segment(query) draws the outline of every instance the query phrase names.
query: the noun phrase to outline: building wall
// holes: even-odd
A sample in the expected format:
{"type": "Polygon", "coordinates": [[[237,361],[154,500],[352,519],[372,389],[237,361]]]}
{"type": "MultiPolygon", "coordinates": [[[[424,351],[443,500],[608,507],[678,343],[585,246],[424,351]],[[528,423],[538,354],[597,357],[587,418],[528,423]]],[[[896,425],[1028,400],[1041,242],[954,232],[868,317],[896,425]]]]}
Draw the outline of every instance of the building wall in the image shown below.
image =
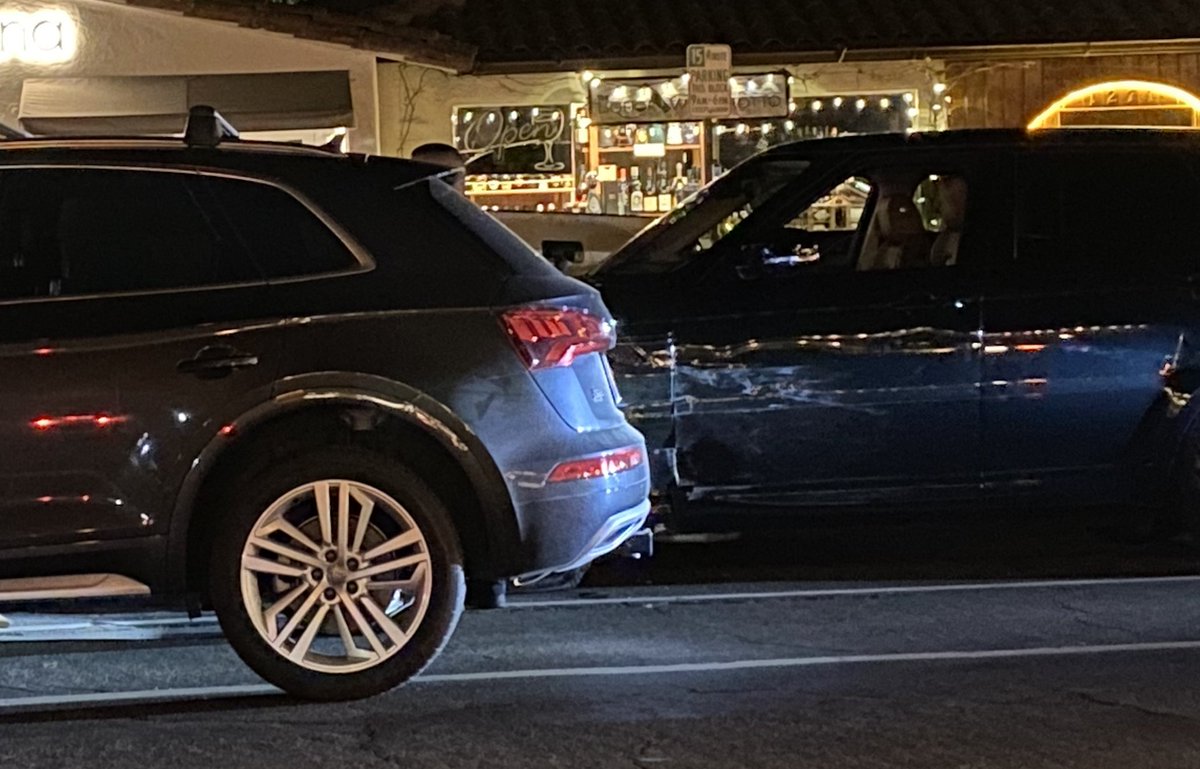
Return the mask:
{"type": "MultiPolygon", "coordinates": [[[[451,143],[453,136],[451,115],[454,106],[535,106],[547,104],[586,103],[587,92],[577,72],[505,75],[459,76],[406,64],[384,63],[379,66],[381,149],[384,154],[403,156],[422,143],[433,141],[451,143]]],[[[940,76],[940,66],[937,62],[912,61],[821,65],[781,63],[770,67],[743,68],[747,71],[789,70],[796,78],[791,92],[798,97],[898,91],[908,89],[927,91],[940,76]]],[[[666,70],[648,71],[596,71],[602,77],[634,77],[672,73],[666,70]]]]}
{"type": "Polygon", "coordinates": [[[1182,88],[1194,94],[1200,94],[1200,52],[1196,53],[1046,58],[1021,61],[973,62],[948,63],[946,75],[952,100],[948,114],[951,128],[1023,127],[1052,103],[1074,90],[1101,82],[1129,79],[1153,81],[1182,88]]]}
{"type": "Polygon", "coordinates": [[[34,11],[46,8],[63,9],[75,18],[78,35],[76,55],[69,61],[57,64],[35,64],[12,61],[0,63],[0,120],[16,126],[22,83],[26,77],[76,77],[260,73],[296,71],[349,70],[356,123],[350,133],[350,146],[357,151],[378,151],[378,134],[375,55],[337,45],[301,40],[280,34],[242,28],[231,24],[190,18],[170,13],[122,6],[97,0],[76,0],[69,2],[23,3],[0,3],[0,10],[34,11]]]}

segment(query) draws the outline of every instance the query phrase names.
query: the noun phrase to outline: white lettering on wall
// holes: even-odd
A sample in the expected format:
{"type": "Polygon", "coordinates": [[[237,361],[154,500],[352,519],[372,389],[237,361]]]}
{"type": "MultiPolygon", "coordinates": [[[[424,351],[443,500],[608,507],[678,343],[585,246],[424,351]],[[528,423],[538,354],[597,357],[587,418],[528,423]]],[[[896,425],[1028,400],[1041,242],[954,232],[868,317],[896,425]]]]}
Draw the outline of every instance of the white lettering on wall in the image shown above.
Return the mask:
{"type": "Polygon", "coordinates": [[[74,19],[62,10],[44,10],[33,12],[9,11],[0,9],[0,61],[20,61],[32,63],[51,63],[64,62],[73,58],[76,48],[76,28],[74,19]]]}

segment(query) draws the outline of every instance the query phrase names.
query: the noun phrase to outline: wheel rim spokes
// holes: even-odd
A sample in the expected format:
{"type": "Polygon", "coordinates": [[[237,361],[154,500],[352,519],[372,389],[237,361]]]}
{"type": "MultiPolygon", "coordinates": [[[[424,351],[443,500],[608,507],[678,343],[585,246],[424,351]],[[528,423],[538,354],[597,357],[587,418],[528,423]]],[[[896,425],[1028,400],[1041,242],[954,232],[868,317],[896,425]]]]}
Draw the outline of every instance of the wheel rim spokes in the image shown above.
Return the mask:
{"type": "Polygon", "coordinates": [[[431,596],[431,559],[425,537],[405,508],[383,492],[359,481],[324,480],[298,487],[279,498],[258,520],[243,550],[241,577],[244,604],[261,636],[279,653],[299,665],[324,672],[351,672],[371,667],[394,655],[408,643],[424,616],[431,596]]]}

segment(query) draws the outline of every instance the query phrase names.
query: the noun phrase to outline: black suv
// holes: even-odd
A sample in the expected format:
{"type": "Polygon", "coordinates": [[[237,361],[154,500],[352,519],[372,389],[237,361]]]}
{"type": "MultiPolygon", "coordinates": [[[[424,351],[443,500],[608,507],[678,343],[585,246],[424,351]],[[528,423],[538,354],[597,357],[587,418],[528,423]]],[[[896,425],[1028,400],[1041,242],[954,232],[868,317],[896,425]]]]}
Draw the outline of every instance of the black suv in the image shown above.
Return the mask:
{"type": "Polygon", "coordinates": [[[0,599],[151,593],[190,597],[194,607],[212,604],[233,647],[265,679],[305,698],[338,699],[376,694],[418,673],[447,641],[464,605],[465,584],[572,570],[616,546],[644,524],[649,483],[643,440],[621,415],[604,353],[615,341],[610,316],[594,290],[564,276],[444,183],[430,165],[235,140],[210,111],[197,111],[186,140],[13,140],[0,145],[0,587],[0,599]]]}
{"type": "Polygon", "coordinates": [[[623,344],[611,355],[631,420],[648,435],[655,489],[670,506],[663,520],[679,530],[739,529],[761,522],[797,524],[802,513],[922,509],[960,512],[1138,504],[1199,515],[1196,411],[1189,401],[1200,384],[1200,138],[1189,132],[1082,130],[1028,134],[1016,131],[846,137],[781,146],[757,156],[709,186],[619,250],[592,277],[621,326],[623,344]]]}

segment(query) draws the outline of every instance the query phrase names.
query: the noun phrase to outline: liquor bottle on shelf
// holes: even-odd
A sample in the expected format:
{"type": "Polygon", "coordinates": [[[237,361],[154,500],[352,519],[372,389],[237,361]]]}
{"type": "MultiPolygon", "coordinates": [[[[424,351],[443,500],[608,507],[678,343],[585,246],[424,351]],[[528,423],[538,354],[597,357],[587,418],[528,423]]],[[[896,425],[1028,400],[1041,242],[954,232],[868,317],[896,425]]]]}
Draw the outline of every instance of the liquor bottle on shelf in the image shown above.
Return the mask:
{"type": "Polygon", "coordinates": [[[636,130],[635,135],[635,144],[645,144],[650,142],[647,126],[643,125],[639,125],[636,130]]]}
{"type": "Polygon", "coordinates": [[[660,159],[658,166],[658,205],[659,211],[664,212],[671,210],[673,201],[671,191],[672,181],[669,174],[666,159],[660,159]]]}
{"type": "Polygon", "coordinates": [[[687,180],[683,192],[684,198],[687,198],[699,190],[701,186],[700,177],[700,169],[697,167],[688,168],[687,180]]]}
{"type": "Polygon", "coordinates": [[[650,143],[655,144],[662,144],[666,142],[665,130],[663,124],[654,123],[650,125],[648,131],[648,138],[650,143]]]}
{"type": "Polygon", "coordinates": [[[630,196],[630,211],[634,214],[644,212],[644,204],[642,187],[639,177],[639,169],[636,165],[630,168],[631,187],[632,189],[630,196]]]}
{"type": "Polygon", "coordinates": [[[682,161],[676,163],[676,173],[672,183],[673,208],[677,206],[686,198],[685,191],[687,180],[685,176],[684,164],[682,161]]]}
{"type": "Polygon", "coordinates": [[[668,124],[666,139],[667,145],[679,145],[684,144],[683,131],[682,124],[677,122],[668,124]]]}
{"type": "Polygon", "coordinates": [[[698,143],[698,124],[694,122],[687,122],[682,125],[682,135],[683,143],[689,145],[694,145],[698,143]]]}
{"type": "Polygon", "coordinates": [[[645,195],[643,201],[645,211],[655,213],[659,212],[658,191],[655,176],[655,166],[652,164],[647,167],[645,187],[645,195]]]}
{"type": "Polygon", "coordinates": [[[586,201],[586,212],[589,214],[598,214],[603,213],[603,204],[598,176],[595,172],[589,172],[587,177],[588,189],[586,201]]]}
{"type": "Polygon", "coordinates": [[[627,179],[626,169],[622,167],[618,169],[616,212],[619,216],[627,214],[629,206],[629,185],[627,179]]]}

